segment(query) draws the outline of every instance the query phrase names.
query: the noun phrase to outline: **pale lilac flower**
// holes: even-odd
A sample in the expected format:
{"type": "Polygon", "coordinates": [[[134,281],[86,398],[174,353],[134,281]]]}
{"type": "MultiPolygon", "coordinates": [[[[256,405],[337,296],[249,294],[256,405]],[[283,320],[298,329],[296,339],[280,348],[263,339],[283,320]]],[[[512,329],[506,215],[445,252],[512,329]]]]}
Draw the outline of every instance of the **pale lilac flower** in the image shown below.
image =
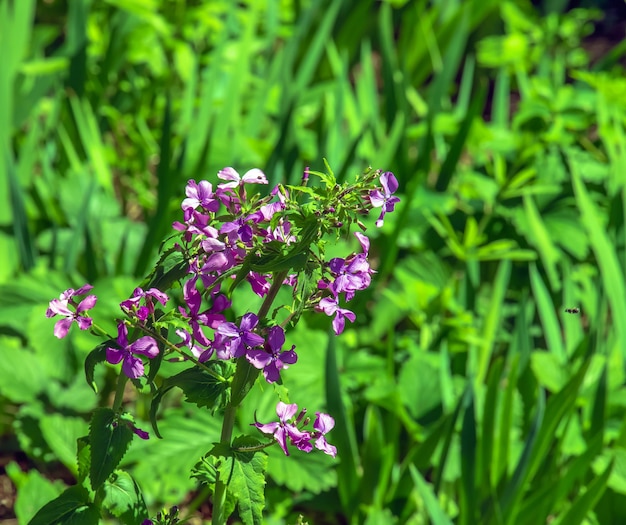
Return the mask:
{"type": "Polygon", "coordinates": [[[339,307],[337,298],[325,297],[320,300],[319,305],[315,308],[319,311],[323,311],[328,316],[336,315],[332,322],[333,330],[337,336],[343,332],[345,325],[345,318],[352,322],[357,318],[352,311],[345,309],[339,307]]]}
{"type": "Polygon", "coordinates": [[[289,365],[296,363],[297,359],[297,355],[294,350],[296,345],[292,346],[290,350],[280,350],[285,342],[285,337],[284,330],[279,326],[275,326],[269,329],[268,339],[264,349],[251,349],[247,351],[246,356],[247,360],[257,369],[262,369],[265,378],[268,383],[274,383],[280,379],[280,370],[287,369],[289,365]]]}
{"type": "Polygon", "coordinates": [[[265,175],[260,169],[255,168],[248,171],[241,177],[235,169],[231,167],[226,167],[218,172],[218,177],[223,180],[231,181],[231,182],[219,184],[219,187],[223,189],[234,188],[241,186],[246,183],[263,184],[269,184],[265,175]]]}
{"type": "Polygon", "coordinates": [[[185,191],[187,198],[182,201],[181,207],[186,212],[190,209],[195,209],[199,206],[210,212],[217,212],[219,209],[220,203],[213,192],[211,183],[205,180],[196,183],[195,180],[189,180],[185,191]]]}
{"type": "Polygon", "coordinates": [[[59,315],[64,317],[56,322],[54,329],[54,335],[60,339],[66,336],[71,326],[72,322],[76,322],[81,330],[86,330],[90,328],[93,322],[91,318],[84,315],[86,311],[92,309],[95,305],[98,298],[94,295],[89,295],[83,299],[80,303],[76,304],[74,297],[84,294],[92,289],[92,285],[87,284],[77,290],[69,289],[60,294],[60,298],[51,300],[45,315],[49,318],[59,315]],[[75,311],[70,310],[69,306],[73,307],[75,311]]]}
{"type": "Polygon", "coordinates": [[[324,436],[334,428],[335,422],[333,418],[329,415],[324,413],[316,412],[316,419],[313,426],[315,431],[312,434],[312,438],[315,439],[315,447],[334,458],[336,456],[337,450],[335,446],[329,444],[326,440],[324,436]]]}
{"type": "Polygon", "coordinates": [[[145,336],[138,339],[132,343],[128,344],[128,333],[126,325],[121,321],[118,325],[118,334],[117,343],[119,348],[110,347],[106,349],[106,358],[109,363],[116,364],[123,360],[122,368],[123,372],[130,378],[137,378],[143,375],[144,371],[144,365],[142,359],[132,354],[144,355],[151,359],[157,356],[159,351],[156,341],[151,336],[145,336]]]}
{"type": "Polygon", "coordinates": [[[287,446],[287,437],[300,449],[303,450],[308,447],[311,437],[310,433],[299,430],[294,424],[289,422],[295,415],[298,409],[297,404],[286,404],[281,401],[277,403],[276,411],[280,421],[266,424],[256,423],[252,424],[264,433],[273,435],[284,453],[289,457],[289,452],[287,446]]]}
{"type": "Polygon", "coordinates": [[[385,172],[380,177],[380,181],[384,191],[383,194],[379,189],[371,190],[369,196],[370,201],[373,207],[383,207],[376,223],[377,228],[382,226],[385,213],[394,211],[395,206],[400,200],[399,198],[391,195],[398,189],[398,182],[392,172],[385,172]]]}

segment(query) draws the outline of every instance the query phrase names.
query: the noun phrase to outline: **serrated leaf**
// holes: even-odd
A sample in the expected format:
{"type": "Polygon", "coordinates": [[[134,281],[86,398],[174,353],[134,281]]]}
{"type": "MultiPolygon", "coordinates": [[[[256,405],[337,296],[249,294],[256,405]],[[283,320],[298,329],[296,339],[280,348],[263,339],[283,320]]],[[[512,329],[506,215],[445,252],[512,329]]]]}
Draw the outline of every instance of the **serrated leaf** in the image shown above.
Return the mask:
{"type": "Polygon", "coordinates": [[[102,505],[115,516],[122,519],[123,523],[134,524],[139,523],[148,517],[148,512],[141,491],[129,473],[120,470],[116,470],[105,483],[102,489],[104,494],[102,505]]]}
{"type": "Polygon", "coordinates": [[[296,450],[288,458],[277,445],[266,449],[269,458],[267,473],[276,483],[284,486],[295,493],[305,490],[314,494],[318,494],[337,485],[337,472],[332,467],[335,463],[331,458],[317,451],[307,454],[296,450]]]}
{"type": "Polygon", "coordinates": [[[97,385],[94,378],[95,368],[97,364],[106,362],[106,350],[108,347],[115,346],[116,344],[115,340],[109,340],[103,343],[102,343],[92,350],[87,356],[85,360],[85,374],[88,385],[97,393],[98,391],[97,385]]]}
{"type": "Polygon", "coordinates": [[[125,424],[117,424],[114,411],[107,408],[100,408],[95,410],[90,425],[89,437],[91,446],[91,454],[92,458],[90,472],[91,487],[96,490],[103,484],[115,469],[123,457],[133,437],[133,431],[125,424]]]}
{"type": "Polygon", "coordinates": [[[87,425],[83,419],[76,417],[70,417],[59,414],[52,414],[43,416],[40,422],[40,427],[44,438],[57,457],[73,474],[77,474],[76,455],[76,443],[78,438],[86,433],[87,425]]]}
{"type": "Polygon", "coordinates": [[[264,495],[265,479],[265,472],[267,465],[267,457],[265,453],[240,453],[223,461],[219,468],[221,479],[230,479],[227,491],[236,499],[239,512],[239,516],[245,525],[257,525],[262,523],[262,513],[265,503],[264,495]]]}
{"type": "Polygon", "coordinates": [[[58,497],[42,507],[29,522],[28,525],[48,525],[60,523],[70,523],[73,516],[79,514],[84,520],[82,525],[98,525],[99,519],[99,514],[96,509],[89,500],[89,495],[87,490],[83,486],[76,485],[69,488],[58,497]]]}

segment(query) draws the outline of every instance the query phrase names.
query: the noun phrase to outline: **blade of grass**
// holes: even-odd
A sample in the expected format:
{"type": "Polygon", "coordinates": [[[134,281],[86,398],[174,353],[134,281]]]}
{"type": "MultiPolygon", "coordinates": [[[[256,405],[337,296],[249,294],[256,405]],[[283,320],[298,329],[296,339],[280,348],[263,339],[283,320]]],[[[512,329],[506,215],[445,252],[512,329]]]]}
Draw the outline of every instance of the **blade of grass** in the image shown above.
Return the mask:
{"type": "Polygon", "coordinates": [[[543,281],[535,263],[529,264],[529,271],[532,290],[535,301],[541,321],[548,350],[556,356],[562,364],[566,364],[567,358],[562,339],[560,325],[555,311],[553,302],[548,290],[543,281]]]}
{"type": "MultiPolygon", "coordinates": [[[[603,284],[606,291],[611,308],[613,318],[620,320],[626,319],[626,286],[624,280],[624,275],[619,263],[613,244],[607,235],[599,213],[584,185],[575,162],[568,159],[576,201],[580,209],[582,222],[588,233],[591,245],[598,265],[600,269],[603,284]]],[[[614,326],[618,336],[618,340],[623,342],[626,335],[623,322],[616,322],[614,326]]],[[[622,351],[626,357],[626,346],[621,344],[622,351]]]]}
{"type": "Polygon", "coordinates": [[[415,486],[423,501],[427,512],[433,525],[452,525],[453,523],[446,515],[439,503],[436,494],[433,490],[432,486],[428,484],[419,472],[413,465],[409,465],[409,470],[414,482],[415,486]]]}

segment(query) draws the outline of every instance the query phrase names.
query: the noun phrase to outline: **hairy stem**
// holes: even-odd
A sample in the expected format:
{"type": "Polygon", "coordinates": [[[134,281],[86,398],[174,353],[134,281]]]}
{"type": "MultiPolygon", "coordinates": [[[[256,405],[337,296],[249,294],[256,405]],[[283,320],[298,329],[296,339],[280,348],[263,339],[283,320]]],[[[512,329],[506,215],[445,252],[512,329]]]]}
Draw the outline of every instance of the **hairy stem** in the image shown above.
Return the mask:
{"type": "MultiPolygon", "coordinates": [[[[220,443],[230,447],[238,407],[250,390],[260,372],[255,368],[242,355],[238,360],[235,374],[232,383],[231,398],[224,411],[220,443]]],[[[213,502],[213,508],[212,525],[222,525],[226,523],[227,516],[224,515],[227,488],[226,481],[222,479],[218,469],[213,502]]],[[[259,320],[265,319],[288,273],[286,270],[274,274],[272,285],[261,306],[258,313],[259,320]]]]}

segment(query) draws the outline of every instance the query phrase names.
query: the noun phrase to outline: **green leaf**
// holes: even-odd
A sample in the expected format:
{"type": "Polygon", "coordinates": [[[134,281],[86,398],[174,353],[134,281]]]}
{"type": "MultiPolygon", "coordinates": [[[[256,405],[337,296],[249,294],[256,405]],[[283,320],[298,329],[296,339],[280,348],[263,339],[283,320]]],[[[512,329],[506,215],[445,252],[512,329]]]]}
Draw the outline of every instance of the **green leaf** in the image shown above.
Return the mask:
{"type": "Polygon", "coordinates": [[[76,485],[70,487],[57,498],[42,507],[28,523],[28,525],[70,525],[68,524],[98,525],[99,521],[99,510],[90,502],[88,492],[83,486],[76,485]]]}
{"type": "MultiPolygon", "coordinates": [[[[319,494],[338,485],[338,474],[332,467],[336,464],[336,460],[316,450],[308,454],[294,449],[292,455],[287,458],[278,445],[265,449],[269,459],[267,469],[267,473],[276,483],[285,487],[294,492],[306,491],[315,494],[319,494]]],[[[335,427],[329,436],[329,441],[338,447],[338,458],[341,453],[340,442],[337,438],[335,427]]]]}
{"type": "MultiPolygon", "coordinates": [[[[225,458],[220,465],[220,478],[229,479],[228,491],[237,502],[240,518],[245,525],[260,525],[263,521],[262,511],[265,505],[264,489],[265,485],[265,472],[267,465],[267,455],[262,452],[255,453],[237,453],[230,457],[225,458]]],[[[233,447],[243,446],[250,443],[245,439],[234,439],[233,447]]]]}
{"type": "Polygon", "coordinates": [[[113,410],[106,408],[98,408],[93,413],[90,425],[89,436],[91,447],[91,458],[90,479],[93,490],[97,490],[107,479],[115,469],[124,456],[133,437],[133,431],[125,424],[120,424],[113,410]]]}
{"type": "Polygon", "coordinates": [[[148,518],[148,512],[140,489],[129,473],[116,469],[102,487],[102,492],[104,496],[102,500],[102,506],[125,523],[130,525],[137,524],[148,518]]]}
{"type": "Polygon", "coordinates": [[[40,427],[44,438],[57,457],[73,474],[77,474],[76,453],[76,443],[79,437],[85,434],[87,430],[87,424],[82,418],[65,416],[58,414],[50,414],[43,417],[40,423],[40,427]]]}
{"type": "Polygon", "coordinates": [[[424,502],[428,515],[432,521],[433,525],[453,525],[453,523],[446,515],[439,503],[431,485],[427,482],[413,465],[409,465],[409,471],[419,494],[424,502]]]}
{"type": "Polygon", "coordinates": [[[570,508],[555,521],[553,525],[577,525],[583,522],[588,514],[593,508],[604,492],[607,486],[607,482],[612,471],[613,463],[610,463],[599,477],[596,478],[586,487],[586,491],[575,498],[570,508]]]}
{"type": "Polygon", "coordinates": [[[14,507],[14,511],[19,523],[28,523],[38,510],[61,494],[65,488],[62,482],[58,481],[52,482],[47,479],[36,470],[31,470],[27,472],[22,472],[21,467],[12,462],[6,465],[6,472],[9,476],[17,489],[17,495],[14,507]]]}
{"type": "Polygon", "coordinates": [[[156,418],[159,406],[165,394],[175,387],[180,388],[185,394],[187,402],[195,404],[199,407],[207,407],[213,410],[224,406],[228,401],[230,393],[228,379],[221,375],[229,372],[228,364],[218,361],[209,361],[204,364],[216,374],[214,375],[196,366],[185,370],[164,380],[151,402],[150,413],[151,422],[156,435],[161,438],[158,428],[156,418]],[[214,376],[222,376],[220,378],[214,376]]]}
{"type": "Polygon", "coordinates": [[[94,378],[96,365],[102,363],[106,362],[106,349],[109,347],[116,347],[117,344],[115,340],[112,339],[100,344],[89,353],[85,359],[84,367],[85,371],[86,381],[96,394],[98,391],[98,387],[94,378]]]}

